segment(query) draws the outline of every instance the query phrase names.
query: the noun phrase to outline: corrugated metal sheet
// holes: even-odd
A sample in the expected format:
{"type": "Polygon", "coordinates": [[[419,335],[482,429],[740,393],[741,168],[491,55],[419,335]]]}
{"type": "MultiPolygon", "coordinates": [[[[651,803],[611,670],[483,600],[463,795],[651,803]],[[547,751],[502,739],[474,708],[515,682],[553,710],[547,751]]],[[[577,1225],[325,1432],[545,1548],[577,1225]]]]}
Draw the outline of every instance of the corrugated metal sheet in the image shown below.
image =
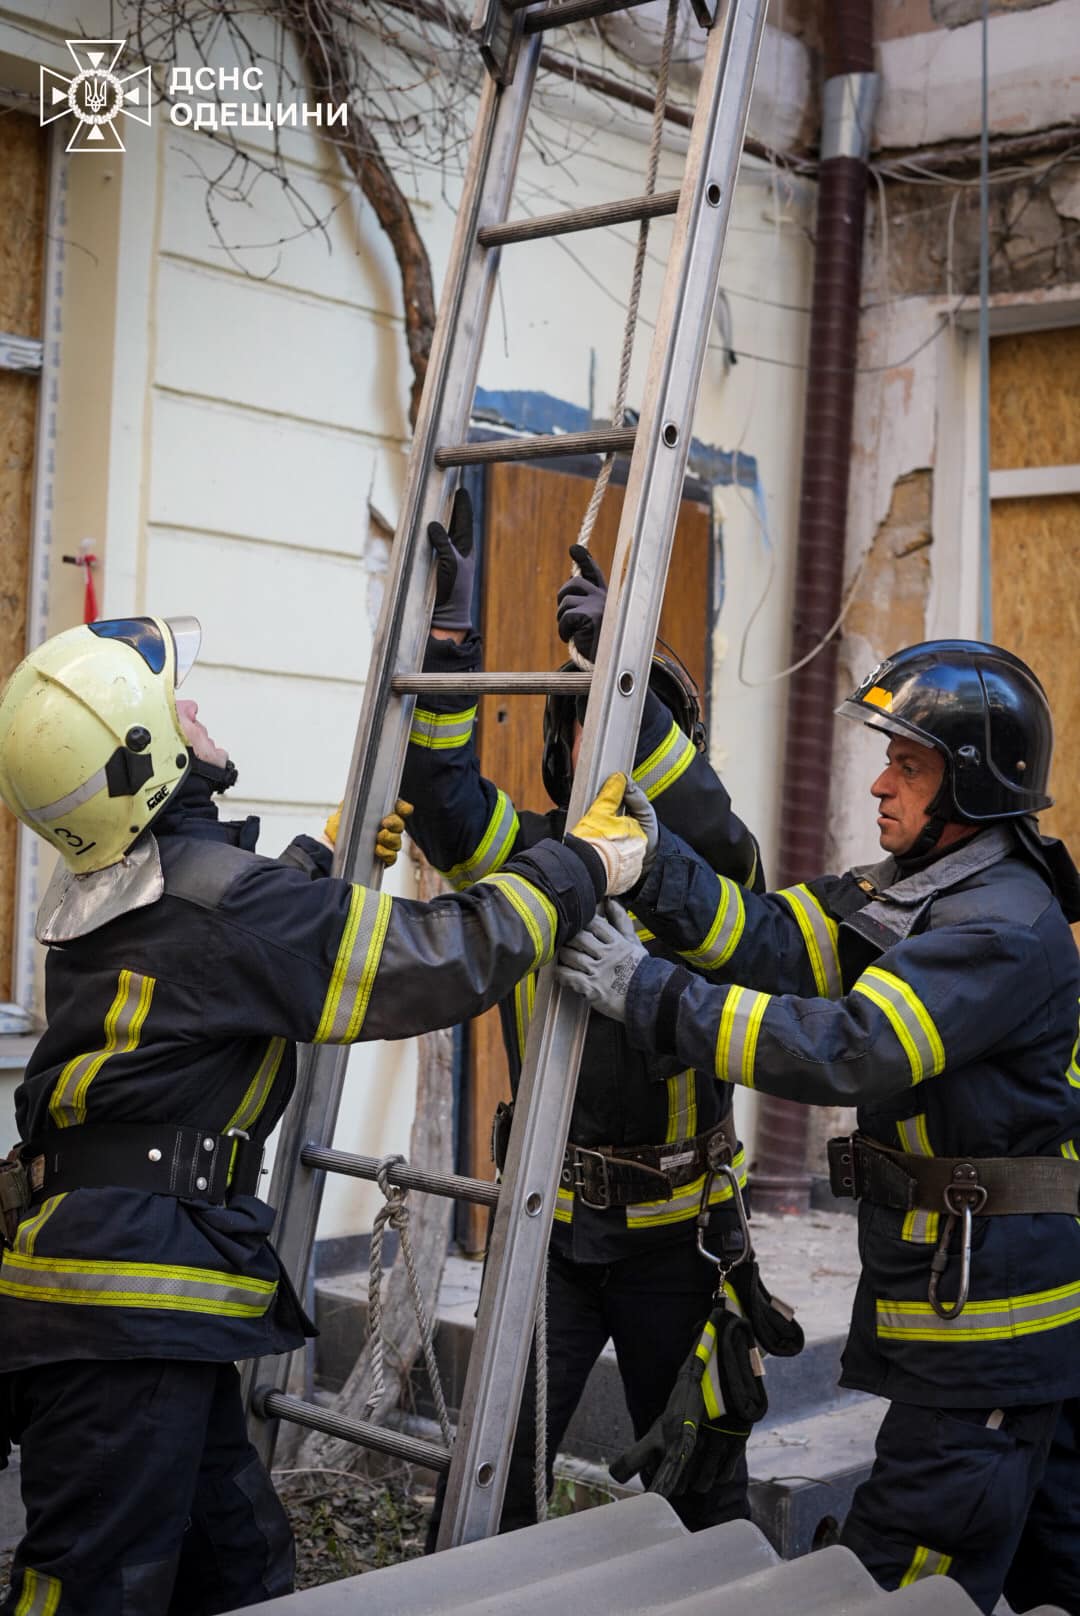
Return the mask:
{"type": "MultiPolygon", "coordinates": [[[[471,1616],[564,1616],[579,1610],[593,1616],[646,1616],[788,1616],[975,1616],[976,1606],[954,1581],[936,1575],[895,1593],[884,1593],[852,1553],[836,1546],[792,1561],[780,1561],[762,1533],[749,1522],[735,1522],[690,1535],[663,1498],[645,1494],[517,1532],[276,1600],[259,1608],[272,1616],[423,1616],[468,1612],[471,1616]]],[[[1052,1616],[1049,1606],[1031,1616],[1052,1616]]]]}

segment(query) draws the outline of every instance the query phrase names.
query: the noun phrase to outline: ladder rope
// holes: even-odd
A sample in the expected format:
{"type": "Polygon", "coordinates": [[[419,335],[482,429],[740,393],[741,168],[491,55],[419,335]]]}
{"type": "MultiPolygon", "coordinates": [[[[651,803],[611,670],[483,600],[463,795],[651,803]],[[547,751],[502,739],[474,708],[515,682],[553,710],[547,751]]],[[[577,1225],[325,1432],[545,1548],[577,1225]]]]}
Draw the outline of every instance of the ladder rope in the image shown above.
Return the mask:
{"type": "Polygon", "coordinates": [[[376,1180],[384,1197],[384,1204],[376,1214],[372,1227],[369,1273],[369,1333],[372,1374],[372,1389],[361,1417],[368,1418],[382,1401],[385,1387],[385,1344],[382,1327],[382,1242],[387,1226],[397,1231],[407,1275],[431,1390],[442,1435],[447,1448],[452,1448],[454,1439],[434,1350],[432,1331],[415,1267],[409,1223],[410,1217],[406,1191],[389,1180],[389,1171],[394,1165],[407,1164],[405,1156],[393,1153],[380,1159],[376,1172],[376,1180]]]}
{"type": "Polygon", "coordinates": [[[548,1510],[547,1462],[548,1362],[547,1341],[547,1265],[545,1261],[539,1293],[535,1319],[534,1350],[536,1377],[535,1419],[536,1441],[534,1476],[534,1490],[537,1522],[547,1520],[548,1510]]]}
{"type": "MultiPolygon", "coordinates": [[[[640,222],[612,421],[614,427],[622,427],[625,407],[648,241],[650,220],[646,218],[640,222]]],[[[667,101],[670,65],[673,48],[679,0],[669,0],[654,105],[646,172],[645,195],[651,197],[655,192],[667,101]]],[[[609,454],[604,458],[582,521],[577,543],[588,549],[597,517],[612,474],[615,455],[609,454]]],[[[571,640],[569,649],[573,661],[586,672],[594,665],[581,655],[571,640]]],[[[575,562],[573,571],[576,576],[580,570],[575,562]]]]}

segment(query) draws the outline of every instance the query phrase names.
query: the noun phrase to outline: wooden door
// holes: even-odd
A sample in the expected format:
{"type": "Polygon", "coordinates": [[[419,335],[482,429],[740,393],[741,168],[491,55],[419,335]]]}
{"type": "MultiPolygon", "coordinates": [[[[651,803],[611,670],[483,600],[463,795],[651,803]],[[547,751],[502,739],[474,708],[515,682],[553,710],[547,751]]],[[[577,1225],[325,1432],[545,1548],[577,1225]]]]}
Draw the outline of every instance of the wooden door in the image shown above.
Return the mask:
{"type": "MultiPolygon", "coordinates": [[[[6,111],[0,118],[0,319],[0,331],[38,340],[42,335],[42,289],[45,228],[47,135],[33,119],[6,111]]],[[[0,688],[25,653],[26,645],[34,449],[39,385],[37,375],[0,368],[0,661],[0,688]]],[[[0,1000],[10,999],[16,864],[16,820],[0,803],[0,1000]]]]}
{"type": "MultiPolygon", "coordinates": [[[[593,485],[591,478],[518,464],[492,466],[486,482],[482,622],[488,670],[534,670],[558,667],[568,656],[555,628],[556,589],[570,575],[569,545],[575,540],[593,485]]],[[[660,626],[661,637],[678,652],[705,697],[708,683],[711,582],[711,513],[707,503],[683,500],[660,626]]],[[[479,716],[479,754],[484,774],[508,792],[516,807],[543,811],[551,806],[541,775],[543,697],[482,697],[479,716]]],[[[497,1101],[509,1097],[509,1078],[498,1013],[494,1009],[472,1023],[463,1124],[465,1172],[490,1180],[494,1175],[490,1154],[490,1124],[497,1101]]],[[[590,547],[606,574],[610,568],[623,501],[623,489],[610,488],[601,510],[590,547]]],[[[462,1238],[469,1251],[482,1249],[487,1215],[471,1208],[462,1238]]]]}

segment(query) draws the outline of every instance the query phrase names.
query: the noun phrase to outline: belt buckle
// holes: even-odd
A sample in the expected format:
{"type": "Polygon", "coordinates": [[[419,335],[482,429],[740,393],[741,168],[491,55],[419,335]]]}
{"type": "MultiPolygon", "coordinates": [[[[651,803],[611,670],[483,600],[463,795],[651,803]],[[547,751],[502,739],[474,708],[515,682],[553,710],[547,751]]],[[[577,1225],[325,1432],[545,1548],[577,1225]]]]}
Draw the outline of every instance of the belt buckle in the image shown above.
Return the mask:
{"type": "Polygon", "coordinates": [[[605,1211],[610,1209],[610,1183],[607,1159],[600,1151],[574,1146],[574,1188],[582,1204],[592,1209],[605,1211]],[[591,1200],[586,1193],[583,1158],[589,1157],[599,1163],[603,1200],[598,1201],[591,1200]]]}

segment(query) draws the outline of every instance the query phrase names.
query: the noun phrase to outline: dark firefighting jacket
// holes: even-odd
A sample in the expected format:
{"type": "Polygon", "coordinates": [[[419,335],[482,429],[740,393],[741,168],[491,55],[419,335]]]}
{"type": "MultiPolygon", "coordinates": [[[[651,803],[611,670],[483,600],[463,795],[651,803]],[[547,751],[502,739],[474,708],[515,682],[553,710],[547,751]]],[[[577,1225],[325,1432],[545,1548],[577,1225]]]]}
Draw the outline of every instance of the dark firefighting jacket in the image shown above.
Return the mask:
{"type": "MultiPolygon", "coordinates": [[[[414,716],[401,793],[416,806],[409,829],[431,861],[458,889],[505,866],[505,861],[544,838],[562,835],[565,811],[519,812],[504,791],[481,775],[473,738],[477,703],[441,693],[424,697],[414,716]]],[[[677,1144],[706,1132],[730,1112],[730,1096],[713,1082],[710,1069],[695,1073],[684,1061],[646,1056],[630,1047],[621,1025],[596,1013],[589,1018],[569,1136],[581,1147],[677,1144]]],[[[709,764],[658,699],[649,692],[632,772],[663,819],[693,842],[714,867],[737,880],[760,883],[755,841],[732,812],[728,794],[709,764]]],[[[565,1185],[559,1187],[554,1242],[576,1260],[603,1262],[692,1234],[704,1189],[704,1173],[663,1198],[598,1211],[565,1185]]],[[[516,1093],[537,983],[531,973],[500,1006],[512,1090],[516,1093]]],[[[480,638],[472,634],[461,644],[430,638],[424,670],[462,673],[480,665],[480,638]]],[[[716,1249],[738,1235],[729,1185],[719,1177],[712,1186],[710,1203],[718,1209],[710,1239],[716,1249]]],[[[688,951],[691,963],[711,965],[725,956],[710,944],[688,951]]],[[[668,957],[663,943],[644,928],[640,933],[651,952],[668,957]]],[[[741,1183],[746,1181],[745,1157],[740,1146],[734,1163],[741,1183]]]]}
{"type": "MultiPolygon", "coordinates": [[[[893,1150],[938,1157],[1076,1156],[1080,1134],[1080,1065],[1077,1052],[1078,954],[1066,920],[1044,871],[1001,821],[906,878],[894,861],[760,897],[716,876],[688,847],[667,836],[634,904],[646,923],[672,929],[686,950],[705,939],[726,940],[727,959],[709,981],[652,959],[638,966],[627,1000],[627,1031],[636,1048],[712,1068],[723,1087],[734,1083],[807,1103],[857,1105],[860,1132],[893,1150]]],[[[986,1406],[1043,1403],[1080,1393],[1080,1221],[1068,1213],[975,1217],[969,1302],[956,1319],[941,1319],[928,1302],[929,1269],[945,1216],[929,1210],[901,1211],[863,1201],[858,1209],[861,1274],[843,1366],[843,1384],[920,1405],[986,1406]]],[[[940,1298],[955,1298],[960,1263],[955,1232],[940,1298]]]]}
{"type": "MultiPolygon", "coordinates": [[[[47,1026],[15,1097],[21,1140],[36,1146],[50,1130],[114,1123],[177,1123],[220,1135],[236,1127],[262,1142],[277,1123],[294,1087],[296,1042],[337,1043],[405,1037],[471,1017],[502,996],[590,918],[605,884],[600,859],[585,843],[535,845],[465,892],[424,903],[396,898],[327,876],[330,854],[316,842],[302,837],[277,861],[235,846],[230,827],[207,821],[205,802],[187,823],[179,800],[155,835],[164,878],[164,895],[47,954],[47,1026]]],[[[48,1196],[30,1209],[0,1267],[0,1368],[13,1369],[57,1359],[149,1356],[220,1361],[294,1348],[303,1338],[303,1322],[268,1240],[273,1210],[251,1194],[218,1204],[120,1187],[75,1189],[48,1196]]]]}

